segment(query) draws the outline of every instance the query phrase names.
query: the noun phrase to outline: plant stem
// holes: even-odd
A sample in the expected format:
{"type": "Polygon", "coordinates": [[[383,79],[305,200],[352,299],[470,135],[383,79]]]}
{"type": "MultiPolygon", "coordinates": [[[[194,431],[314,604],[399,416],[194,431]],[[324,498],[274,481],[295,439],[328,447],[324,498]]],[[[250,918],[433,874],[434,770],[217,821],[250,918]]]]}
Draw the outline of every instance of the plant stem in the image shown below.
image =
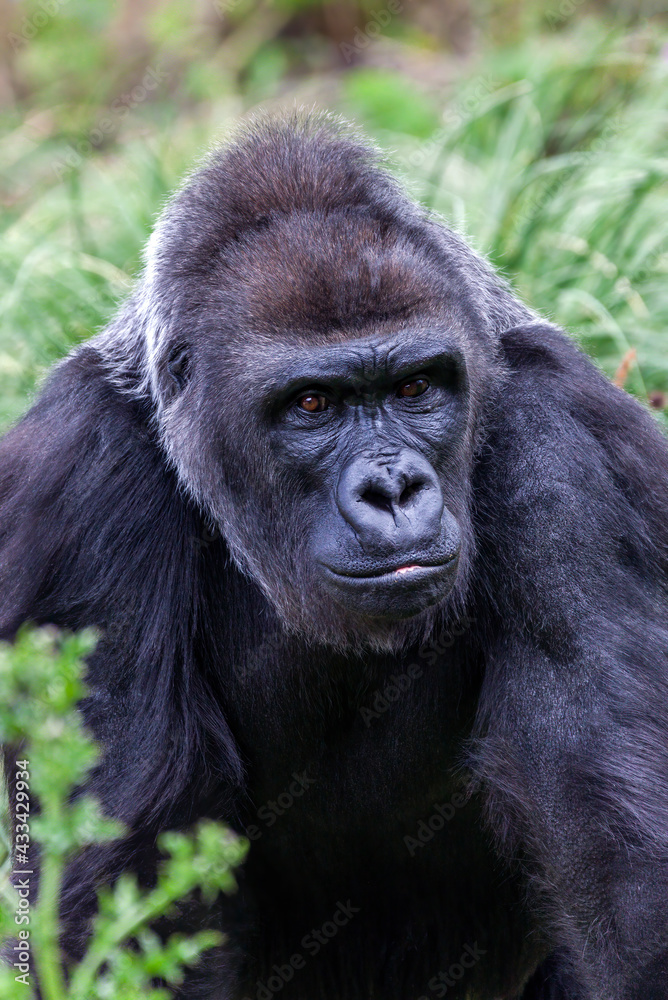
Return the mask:
{"type": "MultiPolygon", "coordinates": [[[[60,951],[60,933],[59,910],[64,861],[62,854],[45,844],[42,849],[40,868],[39,894],[37,906],[38,913],[35,923],[35,932],[36,944],[34,959],[37,970],[42,1000],[65,1000],[66,994],[60,951]]],[[[43,813],[49,820],[53,828],[57,829],[61,821],[61,803],[57,798],[44,803],[43,813]]]]}

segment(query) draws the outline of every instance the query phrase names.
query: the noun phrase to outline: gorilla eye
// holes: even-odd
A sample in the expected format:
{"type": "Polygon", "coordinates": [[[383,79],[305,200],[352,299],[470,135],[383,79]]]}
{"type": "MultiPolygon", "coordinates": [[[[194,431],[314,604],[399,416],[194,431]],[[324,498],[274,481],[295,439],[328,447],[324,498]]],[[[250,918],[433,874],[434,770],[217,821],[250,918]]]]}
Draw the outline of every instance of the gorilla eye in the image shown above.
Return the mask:
{"type": "Polygon", "coordinates": [[[322,412],[329,408],[330,404],[328,399],[324,395],[318,394],[309,394],[303,396],[298,399],[297,404],[301,409],[309,413],[317,413],[322,412]]]}
{"type": "Polygon", "coordinates": [[[397,391],[397,396],[408,398],[413,398],[421,395],[425,393],[429,387],[429,381],[425,378],[416,378],[401,384],[397,391]]]}

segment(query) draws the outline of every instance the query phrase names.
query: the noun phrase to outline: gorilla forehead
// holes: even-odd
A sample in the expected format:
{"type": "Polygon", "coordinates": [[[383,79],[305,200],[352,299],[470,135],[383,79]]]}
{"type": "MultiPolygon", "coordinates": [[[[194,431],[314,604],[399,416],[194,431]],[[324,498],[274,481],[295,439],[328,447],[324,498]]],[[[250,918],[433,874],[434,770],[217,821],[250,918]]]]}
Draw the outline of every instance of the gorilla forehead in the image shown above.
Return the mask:
{"type": "Polygon", "coordinates": [[[149,246],[147,276],[150,293],[174,319],[185,310],[192,313],[195,301],[232,312],[241,309],[244,320],[266,332],[308,331],[310,337],[326,331],[332,336],[344,326],[348,334],[369,320],[436,312],[438,301],[456,296],[459,316],[471,305],[470,280],[453,257],[451,267],[444,269],[442,230],[428,222],[424,212],[411,202],[386,170],[374,148],[318,118],[296,119],[289,127],[256,121],[212,157],[191,183],[185,186],[164,213],[149,246]]]}
{"type": "Polygon", "coordinates": [[[403,329],[436,328],[457,332],[466,346],[467,362],[474,355],[493,363],[498,332],[529,316],[458,236],[413,203],[385,170],[376,151],[330,121],[298,116],[290,122],[252,122],[209,160],[168,205],[149,243],[145,274],[127,314],[136,312],[139,321],[114,341],[112,333],[105,336],[104,346],[121,381],[142,358],[142,391],[148,390],[162,411],[167,355],[182,345],[207,348],[226,343],[239,357],[250,343],[258,349],[288,340],[323,344],[364,337],[372,325],[403,324],[403,329]]]}
{"type": "Polygon", "coordinates": [[[463,348],[472,330],[480,329],[483,323],[467,290],[460,282],[446,282],[438,268],[401,232],[389,231],[376,220],[356,214],[299,211],[268,218],[261,229],[247,231],[219,254],[203,288],[200,277],[192,275],[172,302],[171,327],[179,341],[183,330],[189,330],[192,342],[214,350],[225,345],[227,357],[235,358],[243,368],[256,367],[254,360],[281,357],[289,346],[301,348],[335,346],[365,340],[364,357],[356,353],[364,367],[387,364],[384,358],[393,337],[398,346],[428,335],[433,344],[440,331],[463,348]],[[373,344],[377,344],[378,362],[373,360],[373,344]]]}
{"type": "Polygon", "coordinates": [[[396,234],[386,235],[379,224],[369,219],[347,217],[342,214],[300,213],[268,222],[268,229],[252,236],[227,256],[221,287],[236,287],[246,319],[245,329],[266,335],[293,336],[310,341],[337,341],[355,335],[363,336],[368,325],[380,322],[408,322],[419,317],[435,317],[442,306],[438,277],[416,249],[396,234]]]}
{"type": "Polygon", "coordinates": [[[387,227],[395,228],[417,218],[416,210],[380,165],[377,153],[367,144],[339,131],[330,119],[321,121],[317,116],[307,119],[295,118],[291,125],[277,126],[275,122],[252,122],[221,150],[214,154],[204,168],[173,200],[161,222],[151,248],[160,258],[160,265],[182,275],[194,271],[205,274],[219,253],[254,231],[261,231],[269,219],[301,213],[351,213],[375,219],[387,227]]]}

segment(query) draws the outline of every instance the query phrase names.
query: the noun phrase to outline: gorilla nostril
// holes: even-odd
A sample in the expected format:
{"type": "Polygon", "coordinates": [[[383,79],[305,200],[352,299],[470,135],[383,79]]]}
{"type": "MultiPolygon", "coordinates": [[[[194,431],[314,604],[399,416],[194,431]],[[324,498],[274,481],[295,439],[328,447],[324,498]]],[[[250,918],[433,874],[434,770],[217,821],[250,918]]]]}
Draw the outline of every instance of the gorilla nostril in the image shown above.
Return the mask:
{"type": "Polygon", "coordinates": [[[424,481],[410,482],[403,489],[398,499],[399,506],[405,506],[420,492],[425,488],[426,484],[424,481]]]}
{"type": "Polygon", "coordinates": [[[386,554],[393,545],[400,545],[407,552],[428,544],[439,532],[444,506],[442,491],[434,471],[425,458],[407,449],[391,461],[372,460],[365,454],[356,456],[342,469],[336,488],[336,503],[343,518],[353,529],[362,547],[374,548],[386,554]]]}
{"type": "Polygon", "coordinates": [[[391,499],[379,491],[372,488],[368,488],[360,496],[359,500],[375,508],[392,514],[392,504],[391,499]]]}

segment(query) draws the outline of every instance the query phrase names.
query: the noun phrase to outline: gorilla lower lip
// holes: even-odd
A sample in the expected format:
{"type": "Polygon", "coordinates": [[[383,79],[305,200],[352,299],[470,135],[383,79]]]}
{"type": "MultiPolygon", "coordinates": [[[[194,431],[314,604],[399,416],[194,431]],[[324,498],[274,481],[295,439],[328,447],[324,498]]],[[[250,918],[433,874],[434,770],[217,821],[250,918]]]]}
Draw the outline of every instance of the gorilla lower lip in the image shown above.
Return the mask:
{"type": "Polygon", "coordinates": [[[337,600],[344,602],[357,614],[374,618],[396,620],[412,617],[443,599],[451,589],[455,578],[458,559],[457,555],[440,563],[408,563],[387,568],[380,568],[375,572],[368,568],[364,574],[340,573],[323,563],[322,568],[326,579],[337,600]]]}
{"type": "Polygon", "coordinates": [[[342,583],[351,585],[372,583],[381,584],[395,582],[400,578],[424,578],[451,569],[457,559],[457,555],[438,563],[413,563],[363,572],[343,572],[326,565],[322,564],[327,573],[342,583]]]}

